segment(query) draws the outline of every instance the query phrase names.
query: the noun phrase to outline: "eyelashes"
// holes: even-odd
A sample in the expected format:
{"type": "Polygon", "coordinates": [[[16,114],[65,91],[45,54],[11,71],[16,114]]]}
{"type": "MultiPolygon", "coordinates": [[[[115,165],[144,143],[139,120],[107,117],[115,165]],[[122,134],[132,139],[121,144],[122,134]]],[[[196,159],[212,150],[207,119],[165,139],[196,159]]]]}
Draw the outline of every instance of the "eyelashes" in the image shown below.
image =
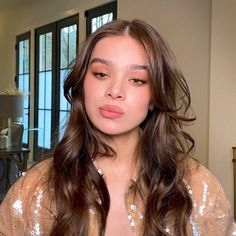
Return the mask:
{"type": "Polygon", "coordinates": [[[148,83],[148,81],[146,80],[141,79],[137,78],[133,78],[128,80],[134,85],[137,86],[141,86],[148,83]]]}
{"type": "Polygon", "coordinates": [[[94,76],[95,77],[99,79],[104,79],[108,77],[108,75],[102,72],[92,72],[92,73],[94,76]]]}
{"type": "MultiPolygon", "coordinates": [[[[133,85],[137,87],[138,87],[142,86],[148,83],[148,80],[139,78],[129,78],[128,81],[133,85]]],[[[92,71],[92,74],[96,79],[103,80],[107,79],[111,77],[110,75],[103,72],[98,71],[94,71],[93,73],[92,71]]]]}

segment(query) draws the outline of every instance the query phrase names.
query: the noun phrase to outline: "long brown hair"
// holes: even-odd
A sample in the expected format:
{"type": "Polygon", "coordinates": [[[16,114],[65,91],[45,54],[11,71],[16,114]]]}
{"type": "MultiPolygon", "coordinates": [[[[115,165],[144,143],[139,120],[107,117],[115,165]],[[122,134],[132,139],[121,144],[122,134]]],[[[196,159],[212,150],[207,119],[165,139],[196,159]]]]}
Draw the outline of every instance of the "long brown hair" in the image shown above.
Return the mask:
{"type": "Polygon", "coordinates": [[[173,224],[175,236],[187,236],[187,226],[192,208],[192,202],[183,182],[184,168],[178,154],[185,154],[193,148],[194,142],[190,136],[182,130],[182,123],[194,120],[187,117],[186,113],[190,105],[190,96],[188,87],[183,76],[177,67],[171,51],[156,30],[148,24],[140,20],[126,21],[117,20],[107,24],[99,29],[89,37],[78,56],[74,66],[64,84],[64,93],[71,106],[71,112],[63,138],[57,146],[53,154],[54,164],[51,171],[52,175],[51,181],[55,192],[55,201],[57,209],[57,218],[50,235],[88,235],[89,210],[91,206],[96,210],[99,223],[99,235],[104,235],[110,203],[109,193],[105,183],[92,163],[98,154],[109,156],[115,154],[113,150],[102,141],[87,116],[84,105],[84,96],[83,85],[91,54],[98,41],[106,37],[128,35],[138,41],[145,49],[148,62],[148,67],[153,107],[140,127],[142,129],[141,136],[137,149],[137,154],[141,157],[139,161],[140,165],[137,187],[141,181],[145,188],[145,207],[143,231],[144,236],[152,236],[156,235],[167,236],[165,229],[167,218],[173,224]],[[99,204],[97,198],[101,200],[99,204]]]}

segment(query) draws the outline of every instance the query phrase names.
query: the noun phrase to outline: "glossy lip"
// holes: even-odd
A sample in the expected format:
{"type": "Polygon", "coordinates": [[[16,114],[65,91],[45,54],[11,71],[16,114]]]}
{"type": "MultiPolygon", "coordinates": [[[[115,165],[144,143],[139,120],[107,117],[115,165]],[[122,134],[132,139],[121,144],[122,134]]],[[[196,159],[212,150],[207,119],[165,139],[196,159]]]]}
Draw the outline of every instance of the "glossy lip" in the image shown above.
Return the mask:
{"type": "Polygon", "coordinates": [[[122,117],[124,113],[122,109],[120,107],[113,105],[106,104],[106,105],[99,107],[99,111],[101,115],[105,118],[112,119],[114,119],[122,117]]]}

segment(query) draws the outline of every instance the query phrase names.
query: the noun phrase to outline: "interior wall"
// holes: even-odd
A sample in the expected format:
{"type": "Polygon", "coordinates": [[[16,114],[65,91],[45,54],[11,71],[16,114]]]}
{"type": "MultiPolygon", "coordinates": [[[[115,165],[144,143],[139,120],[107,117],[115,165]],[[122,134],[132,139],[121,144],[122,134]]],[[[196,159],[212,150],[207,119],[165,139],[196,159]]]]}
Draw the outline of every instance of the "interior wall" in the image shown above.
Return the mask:
{"type": "Polygon", "coordinates": [[[10,18],[10,11],[6,9],[1,10],[3,11],[0,10],[0,92],[8,87],[13,84],[15,73],[14,74],[15,62],[15,52],[14,48],[15,42],[15,30],[14,19],[10,18]]]}
{"type": "Polygon", "coordinates": [[[232,147],[236,145],[236,77],[235,79],[236,71],[236,26],[235,28],[236,20],[236,1],[232,0],[223,1],[219,0],[212,0],[212,30],[211,53],[211,65],[210,88],[210,108],[209,131],[209,168],[218,178],[224,186],[226,192],[232,203],[233,203],[233,168],[232,161],[233,156],[232,147]]]}

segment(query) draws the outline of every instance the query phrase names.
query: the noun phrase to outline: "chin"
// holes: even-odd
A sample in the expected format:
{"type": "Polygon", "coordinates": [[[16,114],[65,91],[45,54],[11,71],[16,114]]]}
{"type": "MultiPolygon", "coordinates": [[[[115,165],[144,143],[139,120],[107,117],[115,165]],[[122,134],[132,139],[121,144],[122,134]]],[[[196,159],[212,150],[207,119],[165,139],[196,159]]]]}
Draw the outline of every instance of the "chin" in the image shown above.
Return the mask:
{"type": "Polygon", "coordinates": [[[134,128],[129,128],[125,129],[124,127],[120,128],[103,128],[105,127],[101,128],[97,127],[98,130],[102,133],[106,135],[115,137],[116,136],[120,136],[130,134],[132,134],[137,133],[135,132],[139,130],[140,129],[136,127],[134,128]]]}

